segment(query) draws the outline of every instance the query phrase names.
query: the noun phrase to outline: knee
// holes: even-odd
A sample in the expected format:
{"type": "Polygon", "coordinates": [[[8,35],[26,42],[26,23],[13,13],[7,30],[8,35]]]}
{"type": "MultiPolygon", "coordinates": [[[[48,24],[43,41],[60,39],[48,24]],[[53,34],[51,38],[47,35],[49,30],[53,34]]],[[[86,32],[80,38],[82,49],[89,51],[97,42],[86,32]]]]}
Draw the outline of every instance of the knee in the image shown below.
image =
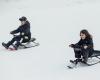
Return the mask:
{"type": "Polygon", "coordinates": [[[15,40],[20,40],[22,38],[19,36],[17,36],[12,39],[14,40],[17,41],[15,40]]]}

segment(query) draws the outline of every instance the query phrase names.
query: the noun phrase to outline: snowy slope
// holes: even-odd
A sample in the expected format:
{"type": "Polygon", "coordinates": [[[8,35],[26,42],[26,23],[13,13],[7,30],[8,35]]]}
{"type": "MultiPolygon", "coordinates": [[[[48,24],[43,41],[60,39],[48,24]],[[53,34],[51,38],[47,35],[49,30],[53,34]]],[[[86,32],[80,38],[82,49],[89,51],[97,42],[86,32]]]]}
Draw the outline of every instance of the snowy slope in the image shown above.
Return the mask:
{"type": "Polygon", "coordinates": [[[26,16],[31,23],[31,26],[32,36],[37,38],[37,40],[40,44],[40,46],[33,48],[22,50],[15,51],[13,52],[5,50],[1,45],[0,48],[0,80],[89,80],[87,79],[94,80],[100,80],[99,74],[100,72],[100,64],[95,65],[90,67],[85,67],[79,68],[72,70],[70,70],[65,67],[70,59],[74,59],[74,55],[73,50],[68,47],[69,44],[77,42],[79,39],[79,31],[84,28],[89,30],[92,35],[93,33],[95,48],[96,49],[100,50],[99,44],[100,38],[99,39],[100,30],[99,32],[100,20],[100,1],[98,0],[8,0],[6,3],[6,0],[5,1],[1,0],[0,3],[0,27],[1,25],[0,34],[0,43],[9,41],[12,37],[13,36],[8,33],[13,29],[17,28],[20,23],[17,19],[22,16],[26,16]]]}

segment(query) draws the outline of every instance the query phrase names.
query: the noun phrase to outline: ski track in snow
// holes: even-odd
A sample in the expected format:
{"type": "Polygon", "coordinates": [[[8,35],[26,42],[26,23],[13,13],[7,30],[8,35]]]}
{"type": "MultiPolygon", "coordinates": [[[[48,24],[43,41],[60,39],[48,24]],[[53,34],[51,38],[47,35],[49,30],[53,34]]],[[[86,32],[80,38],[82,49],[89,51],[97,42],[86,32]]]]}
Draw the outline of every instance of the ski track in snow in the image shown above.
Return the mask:
{"type": "Polygon", "coordinates": [[[99,32],[100,20],[100,5],[99,0],[14,0],[4,0],[6,1],[1,0],[0,3],[0,29],[0,43],[9,41],[12,37],[13,36],[8,33],[12,30],[17,28],[20,23],[17,19],[22,16],[26,16],[31,23],[31,26],[32,36],[35,37],[40,44],[40,46],[32,48],[22,50],[14,51],[9,51],[5,50],[1,45],[0,48],[0,80],[89,80],[99,80],[100,66],[100,64],[88,67],[81,67],[71,70],[66,67],[69,63],[69,59],[74,59],[74,55],[73,50],[68,47],[69,44],[77,42],[79,39],[79,31],[84,28],[88,29],[91,34],[93,34],[94,40],[95,49],[96,49],[100,50],[99,44],[100,38],[99,39],[100,30],[99,32]]]}

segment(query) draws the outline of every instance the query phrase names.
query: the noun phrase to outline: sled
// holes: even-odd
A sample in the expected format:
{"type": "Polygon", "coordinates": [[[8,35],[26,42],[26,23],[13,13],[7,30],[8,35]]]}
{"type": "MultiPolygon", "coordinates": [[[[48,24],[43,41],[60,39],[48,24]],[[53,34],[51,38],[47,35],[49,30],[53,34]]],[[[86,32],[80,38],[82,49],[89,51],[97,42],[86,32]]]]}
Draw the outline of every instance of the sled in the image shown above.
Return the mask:
{"type": "Polygon", "coordinates": [[[23,47],[24,48],[29,48],[37,46],[39,46],[39,43],[35,42],[36,40],[36,38],[31,38],[29,42],[23,43],[20,44],[19,48],[23,47]]]}
{"type": "Polygon", "coordinates": [[[98,50],[94,50],[93,54],[92,54],[90,58],[89,56],[87,63],[85,63],[82,61],[75,63],[71,60],[70,61],[71,65],[66,66],[70,69],[72,69],[76,67],[79,63],[83,64],[87,66],[90,66],[100,63],[100,51],[98,50]]]}
{"type": "MultiPolygon", "coordinates": [[[[36,40],[36,38],[31,38],[28,42],[24,43],[20,43],[19,47],[17,48],[20,49],[25,49],[35,47],[41,45],[37,42],[35,42],[36,40]]],[[[14,44],[12,44],[7,50],[11,51],[15,51],[17,49],[14,48],[14,44]]]]}

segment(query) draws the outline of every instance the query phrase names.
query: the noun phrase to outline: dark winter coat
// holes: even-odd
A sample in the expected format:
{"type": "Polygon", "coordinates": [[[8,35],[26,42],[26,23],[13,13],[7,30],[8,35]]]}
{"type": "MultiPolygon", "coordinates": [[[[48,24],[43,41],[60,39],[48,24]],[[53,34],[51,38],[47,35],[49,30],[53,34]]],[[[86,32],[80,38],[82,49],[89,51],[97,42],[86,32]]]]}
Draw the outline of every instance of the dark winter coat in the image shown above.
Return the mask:
{"type": "Polygon", "coordinates": [[[11,31],[11,35],[12,34],[20,33],[21,36],[27,36],[29,38],[31,38],[30,25],[30,24],[27,20],[25,24],[20,26],[15,30],[11,31]],[[24,35],[23,34],[24,32],[24,35]]]}
{"type": "Polygon", "coordinates": [[[93,49],[93,42],[92,38],[88,38],[90,39],[86,39],[82,40],[82,39],[76,44],[82,47],[85,46],[89,46],[87,47],[93,49]]]}
{"type": "Polygon", "coordinates": [[[88,48],[86,49],[89,53],[89,57],[90,56],[92,55],[94,50],[93,46],[93,42],[92,38],[88,38],[90,39],[86,39],[82,40],[82,39],[76,44],[81,47],[81,48],[84,53],[85,48],[84,50],[84,46],[88,46],[88,48]]]}

